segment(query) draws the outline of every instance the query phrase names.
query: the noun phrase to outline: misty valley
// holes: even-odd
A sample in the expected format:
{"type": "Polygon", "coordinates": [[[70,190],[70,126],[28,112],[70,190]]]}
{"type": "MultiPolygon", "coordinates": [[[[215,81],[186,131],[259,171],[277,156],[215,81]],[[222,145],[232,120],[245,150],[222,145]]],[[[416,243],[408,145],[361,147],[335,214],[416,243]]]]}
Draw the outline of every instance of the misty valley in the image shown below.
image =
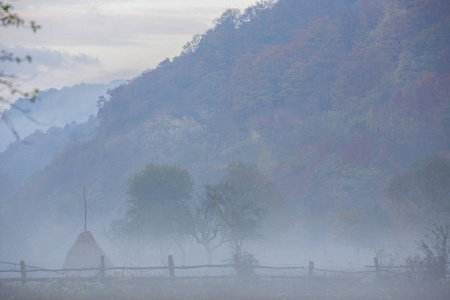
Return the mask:
{"type": "MultiPolygon", "coordinates": [[[[0,114],[4,124],[0,133],[0,299],[449,299],[450,289],[450,2],[438,0],[262,0],[244,9],[226,9],[206,32],[194,35],[179,54],[130,79],[98,84],[83,84],[31,94],[23,93],[11,103],[0,93],[1,103],[10,105],[0,114]]],[[[1,0],[2,30],[27,25],[1,0]]],[[[0,87],[14,90],[16,77],[5,74],[0,68],[0,87]]],[[[24,63],[3,50],[0,63],[24,63]]]]}

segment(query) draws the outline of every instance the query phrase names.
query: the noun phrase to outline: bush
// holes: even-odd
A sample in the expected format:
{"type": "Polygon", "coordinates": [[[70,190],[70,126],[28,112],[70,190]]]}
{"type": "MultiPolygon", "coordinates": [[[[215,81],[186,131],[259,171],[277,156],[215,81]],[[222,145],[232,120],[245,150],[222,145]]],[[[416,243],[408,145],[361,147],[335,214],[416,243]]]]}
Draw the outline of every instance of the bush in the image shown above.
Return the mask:
{"type": "Polygon", "coordinates": [[[405,259],[406,266],[409,266],[411,274],[418,274],[415,276],[410,275],[410,279],[425,280],[428,282],[436,282],[437,280],[444,279],[446,275],[448,258],[450,250],[448,244],[450,225],[448,224],[442,225],[434,224],[432,228],[427,230],[432,234],[430,235],[425,234],[425,240],[423,239],[418,242],[418,247],[419,253],[416,254],[405,259]]]}
{"type": "Polygon", "coordinates": [[[255,269],[254,267],[259,265],[259,261],[257,260],[255,256],[247,251],[241,249],[237,249],[239,250],[234,251],[233,258],[227,262],[234,264],[234,269],[238,278],[242,278],[246,279],[251,278],[256,276],[255,269]]]}

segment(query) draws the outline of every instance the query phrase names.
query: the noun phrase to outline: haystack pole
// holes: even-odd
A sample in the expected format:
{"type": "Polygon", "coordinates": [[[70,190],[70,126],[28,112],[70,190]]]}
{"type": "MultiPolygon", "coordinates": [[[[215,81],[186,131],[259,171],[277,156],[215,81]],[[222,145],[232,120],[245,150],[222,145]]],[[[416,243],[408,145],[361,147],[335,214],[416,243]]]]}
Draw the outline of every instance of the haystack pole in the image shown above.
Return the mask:
{"type": "Polygon", "coordinates": [[[98,267],[101,258],[103,255],[106,267],[113,267],[112,263],[98,244],[90,231],[87,231],[87,204],[86,197],[85,186],[83,186],[83,195],[85,208],[84,221],[84,231],[80,233],[77,239],[74,244],[69,250],[66,256],[64,263],[63,268],[67,269],[90,268],[94,268],[98,267]]]}
{"type": "Polygon", "coordinates": [[[85,190],[85,186],[83,186],[83,191],[84,201],[85,211],[84,226],[84,231],[88,231],[86,230],[87,218],[87,206],[86,199],[85,190]]]}

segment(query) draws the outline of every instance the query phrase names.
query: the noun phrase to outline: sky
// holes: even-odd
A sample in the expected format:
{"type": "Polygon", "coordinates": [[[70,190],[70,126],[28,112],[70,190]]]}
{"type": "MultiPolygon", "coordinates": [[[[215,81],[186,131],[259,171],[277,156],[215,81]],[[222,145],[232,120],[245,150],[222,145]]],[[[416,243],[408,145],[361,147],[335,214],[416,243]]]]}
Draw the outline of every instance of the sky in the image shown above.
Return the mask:
{"type": "Polygon", "coordinates": [[[117,79],[131,79],[147,69],[151,69],[166,58],[172,58],[180,54],[183,45],[190,41],[194,34],[203,33],[213,26],[213,20],[228,8],[237,8],[244,9],[257,1],[255,0],[89,0],[10,0],[5,2],[11,4],[18,15],[27,21],[33,20],[42,27],[34,34],[30,28],[0,28],[0,49],[8,51],[20,56],[32,55],[32,63],[1,63],[0,71],[6,74],[16,74],[22,89],[37,89],[60,88],[83,82],[88,83],[104,83],[117,79]]]}

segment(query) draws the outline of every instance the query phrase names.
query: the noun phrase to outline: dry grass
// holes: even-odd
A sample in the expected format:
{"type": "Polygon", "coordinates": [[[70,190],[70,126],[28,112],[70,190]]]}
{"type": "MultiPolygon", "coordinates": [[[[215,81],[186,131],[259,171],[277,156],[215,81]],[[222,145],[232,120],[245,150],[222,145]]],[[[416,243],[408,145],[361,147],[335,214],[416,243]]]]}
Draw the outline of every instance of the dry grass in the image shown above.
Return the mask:
{"type": "Polygon", "coordinates": [[[406,299],[410,300],[435,299],[450,299],[450,281],[444,281],[433,284],[411,284],[404,280],[387,280],[383,282],[378,282],[374,280],[363,280],[356,278],[323,278],[287,280],[259,279],[246,280],[226,279],[204,279],[186,280],[178,279],[172,282],[164,278],[143,279],[131,278],[111,278],[104,283],[96,282],[73,282],[55,281],[44,283],[28,283],[24,286],[20,283],[0,283],[0,299],[188,299],[196,300],[207,299],[261,299],[378,299],[406,299]]]}

